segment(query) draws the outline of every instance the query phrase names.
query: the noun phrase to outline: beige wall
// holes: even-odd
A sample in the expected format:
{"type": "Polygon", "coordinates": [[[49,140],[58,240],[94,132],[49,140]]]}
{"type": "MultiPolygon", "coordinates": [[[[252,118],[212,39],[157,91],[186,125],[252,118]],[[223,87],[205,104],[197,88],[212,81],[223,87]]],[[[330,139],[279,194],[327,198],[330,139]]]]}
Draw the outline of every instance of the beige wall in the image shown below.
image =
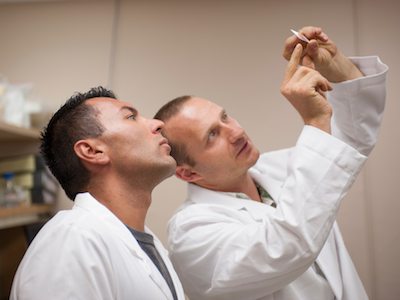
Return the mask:
{"type": "MultiPolygon", "coordinates": [[[[279,91],[286,63],[281,54],[285,40],[290,34],[289,30],[312,24],[321,27],[346,55],[378,55],[390,67],[386,110],[378,143],[367,164],[341,208],[338,219],[346,244],[371,299],[379,300],[396,299],[400,293],[400,219],[398,215],[400,208],[398,192],[400,161],[397,154],[400,145],[398,113],[400,106],[395,94],[400,75],[396,71],[400,66],[398,55],[400,44],[397,31],[399,27],[398,15],[400,3],[392,0],[334,1],[313,0],[267,1],[256,0],[150,1],[80,1],[37,2],[16,4],[0,4],[0,72],[8,77],[11,82],[33,82],[35,92],[41,95],[49,107],[56,108],[77,90],[83,92],[94,86],[103,85],[113,89],[121,100],[133,103],[143,115],[150,117],[168,100],[184,94],[192,94],[209,99],[226,108],[241,124],[262,152],[293,146],[303,124],[297,114],[281,95],[279,91]]],[[[186,185],[175,178],[170,178],[157,187],[153,194],[153,203],[147,218],[147,225],[166,243],[166,224],[173,212],[185,198],[186,185]]],[[[59,208],[70,207],[71,203],[60,192],[62,200],[58,204],[59,208]]]]}

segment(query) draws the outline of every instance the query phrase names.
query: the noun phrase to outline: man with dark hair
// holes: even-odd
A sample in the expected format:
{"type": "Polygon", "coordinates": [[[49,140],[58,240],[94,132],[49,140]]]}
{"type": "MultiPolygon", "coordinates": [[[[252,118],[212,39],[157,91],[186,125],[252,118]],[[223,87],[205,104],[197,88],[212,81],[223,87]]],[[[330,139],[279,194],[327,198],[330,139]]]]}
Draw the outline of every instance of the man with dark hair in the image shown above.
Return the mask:
{"type": "Polygon", "coordinates": [[[163,134],[167,137],[177,159],[176,176],[189,183],[187,200],[176,212],[168,224],[170,258],[190,299],[271,300],[334,300],[363,300],[368,298],[344,244],[335,220],[342,199],[347,194],[376,142],[384,108],[387,67],[376,57],[348,59],[337,50],[336,46],[318,27],[306,27],[299,31],[311,41],[307,44],[293,35],[286,40],[284,58],[289,59],[281,91],[303,118],[305,125],[295,147],[261,155],[239,124],[227,114],[223,108],[207,100],[190,96],[184,96],[165,105],[154,117],[165,122],[163,134]]]}
{"type": "Polygon", "coordinates": [[[84,94],[78,93],[70,98],[60,110],[53,116],[41,138],[42,142],[40,149],[47,165],[58,180],[69,198],[73,200],[78,192],[84,190],[90,179],[90,171],[85,168],[76,154],[74,150],[74,145],[79,139],[94,138],[101,136],[105,129],[97,118],[98,109],[90,105],[86,105],[85,101],[92,98],[106,98],[117,99],[112,91],[107,90],[102,87],[92,89],[88,92],[84,94]]]}
{"type": "Polygon", "coordinates": [[[101,87],[92,89],[87,93],[74,95],[54,114],[42,136],[41,153],[52,172],[59,181],[69,198],[75,201],[73,209],[59,212],[41,229],[29,247],[16,273],[11,293],[11,299],[122,299],[185,299],[181,284],[160,241],[145,225],[145,217],[151,202],[151,193],[155,186],[174,173],[176,162],[170,155],[170,147],[167,140],[161,135],[164,125],[161,121],[142,117],[132,104],[119,101],[111,91],[101,87]]]}

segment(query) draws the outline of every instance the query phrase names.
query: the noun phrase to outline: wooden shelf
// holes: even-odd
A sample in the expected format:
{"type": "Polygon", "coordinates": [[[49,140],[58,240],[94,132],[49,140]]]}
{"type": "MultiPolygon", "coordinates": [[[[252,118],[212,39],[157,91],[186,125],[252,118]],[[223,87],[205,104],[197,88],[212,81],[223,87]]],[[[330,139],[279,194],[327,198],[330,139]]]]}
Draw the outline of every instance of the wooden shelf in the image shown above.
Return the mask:
{"type": "MultiPolygon", "coordinates": [[[[25,128],[16,126],[0,121],[0,157],[6,157],[34,153],[38,152],[40,131],[37,129],[25,128]]],[[[51,214],[52,205],[44,204],[33,204],[30,206],[20,206],[9,208],[0,208],[0,229],[4,229],[36,223],[48,220],[51,214]]]]}
{"type": "Polygon", "coordinates": [[[39,141],[40,131],[36,129],[19,127],[0,121],[0,142],[14,142],[12,143],[19,142],[24,142],[26,143],[37,142],[39,141]]]}
{"type": "Polygon", "coordinates": [[[39,138],[40,132],[38,129],[26,128],[16,126],[0,121],[0,158],[18,155],[23,155],[37,152],[39,148],[40,142],[39,138]]]}
{"type": "Polygon", "coordinates": [[[30,206],[26,206],[22,205],[10,208],[0,208],[0,229],[2,229],[14,227],[27,225],[41,222],[46,221],[50,218],[52,210],[52,206],[48,204],[33,204],[30,206]]]}

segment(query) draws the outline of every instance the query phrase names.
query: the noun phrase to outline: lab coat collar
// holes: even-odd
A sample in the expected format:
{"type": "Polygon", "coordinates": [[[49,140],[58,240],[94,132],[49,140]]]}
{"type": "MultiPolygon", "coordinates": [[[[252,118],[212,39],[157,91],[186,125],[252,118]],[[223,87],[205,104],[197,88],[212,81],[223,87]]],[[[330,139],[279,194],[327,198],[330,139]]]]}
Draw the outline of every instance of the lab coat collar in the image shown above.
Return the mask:
{"type": "MultiPolygon", "coordinates": [[[[221,192],[211,190],[189,183],[188,186],[188,198],[186,204],[182,206],[177,212],[181,209],[183,209],[192,202],[193,203],[198,204],[219,205],[228,207],[235,210],[246,210],[252,217],[256,221],[261,221],[265,217],[265,213],[269,210],[274,211],[275,209],[274,207],[258,202],[248,199],[237,198],[231,195],[221,192]]],[[[259,182],[263,187],[263,185],[259,182]]]]}
{"type": "MultiPolygon", "coordinates": [[[[188,200],[189,200],[195,203],[199,203],[219,205],[226,205],[232,208],[239,210],[244,208],[255,209],[259,208],[260,203],[252,200],[233,197],[222,192],[215,191],[204,188],[199,186],[192,183],[188,183],[188,200]]],[[[252,178],[266,190],[271,196],[276,203],[282,188],[283,183],[262,173],[258,170],[252,167],[248,172],[252,178]]],[[[258,216],[254,216],[256,220],[260,218],[258,216]]]]}
{"type": "Polygon", "coordinates": [[[236,198],[236,197],[226,194],[222,192],[210,190],[194,184],[190,183],[188,185],[188,200],[196,204],[204,204],[217,205],[228,206],[231,208],[239,210],[247,207],[251,206],[256,203],[260,204],[260,203],[247,199],[236,198]]]}
{"type": "Polygon", "coordinates": [[[77,194],[75,200],[75,204],[73,208],[80,207],[91,212],[104,222],[121,240],[131,251],[134,255],[138,257],[143,259],[146,254],[142,251],[139,245],[134,237],[127,227],[105,206],[95,199],[89,192],[77,194]]]}
{"type": "MultiPolygon", "coordinates": [[[[157,268],[148,256],[142,249],[130,231],[121,220],[116,217],[109,209],[94,198],[89,192],[77,194],[75,201],[74,207],[80,207],[91,212],[103,221],[127,247],[133,255],[141,259],[145,270],[152,279],[160,288],[166,296],[167,298],[172,299],[172,294],[165,280],[157,268]]],[[[145,232],[150,234],[153,236],[155,245],[163,259],[171,275],[176,288],[178,284],[176,278],[172,272],[173,268],[164,252],[166,251],[156,236],[145,226],[145,232]]]]}

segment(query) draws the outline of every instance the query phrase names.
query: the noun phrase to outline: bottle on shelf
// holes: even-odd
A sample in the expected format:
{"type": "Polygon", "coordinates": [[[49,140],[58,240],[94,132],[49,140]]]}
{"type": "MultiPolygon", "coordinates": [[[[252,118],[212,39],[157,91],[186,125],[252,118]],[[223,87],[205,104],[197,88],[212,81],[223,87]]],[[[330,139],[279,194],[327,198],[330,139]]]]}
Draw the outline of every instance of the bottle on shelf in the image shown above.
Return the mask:
{"type": "Polygon", "coordinates": [[[26,202],[26,195],[22,188],[14,184],[14,174],[12,173],[5,173],[7,174],[3,174],[4,184],[1,189],[0,192],[0,206],[3,207],[13,207],[25,202],[26,202]]]}

